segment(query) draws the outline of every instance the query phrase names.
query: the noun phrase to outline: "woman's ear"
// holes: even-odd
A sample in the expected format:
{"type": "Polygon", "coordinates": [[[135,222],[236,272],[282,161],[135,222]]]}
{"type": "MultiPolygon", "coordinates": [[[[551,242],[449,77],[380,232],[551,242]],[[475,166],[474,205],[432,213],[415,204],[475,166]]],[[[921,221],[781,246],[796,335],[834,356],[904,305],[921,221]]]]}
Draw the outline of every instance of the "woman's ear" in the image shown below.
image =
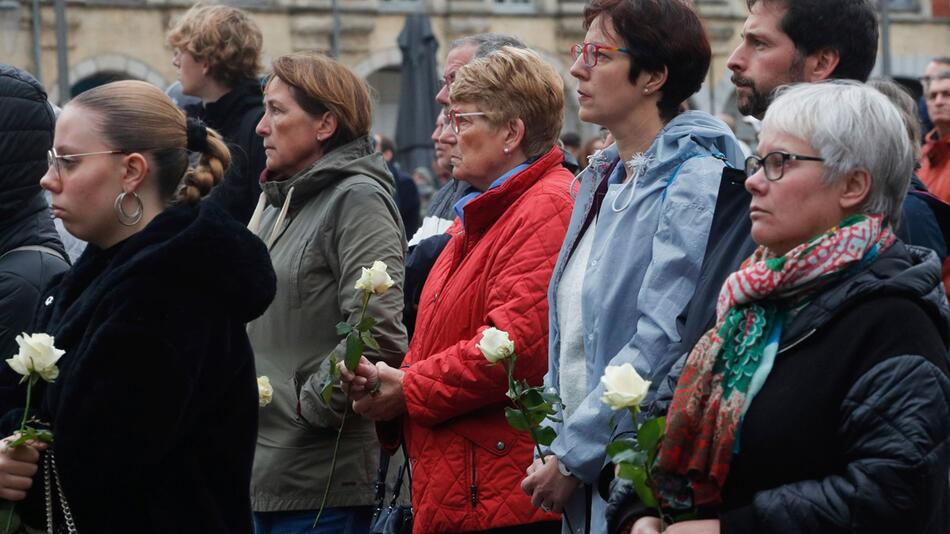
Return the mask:
{"type": "Polygon", "coordinates": [[[661,71],[655,72],[645,72],[641,73],[647,77],[644,87],[644,93],[648,95],[654,94],[662,90],[668,78],[668,70],[665,65],[661,71]]]}
{"type": "Polygon", "coordinates": [[[149,168],[148,160],[140,153],[134,152],[122,158],[125,165],[125,172],[122,178],[122,187],[123,191],[130,192],[138,191],[147,176],[149,168]]]}
{"type": "Polygon", "coordinates": [[[333,113],[328,111],[323,114],[320,119],[315,125],[315,140],[322,144],[333,136],[338,126],[338,119],[333,113]]]}
{"type": "Polygon", "coordinates": [[[516,119],[509,120],[506,127],[505,146],[513,150],[517,148],[523,148],[522,142],[523,142],[525,131],[525,126],[523,121],[520,117],[516,119]]]}
{"type": "Polygon", "coordinates": [[[864,203],[869,195],[871,184],[871,178],[869,172],[863,169],[857,169],[848,173],[843,179],[840,190],[839,203],[842,209],[849,211],[853,211],[861,207],[864,203]]]}

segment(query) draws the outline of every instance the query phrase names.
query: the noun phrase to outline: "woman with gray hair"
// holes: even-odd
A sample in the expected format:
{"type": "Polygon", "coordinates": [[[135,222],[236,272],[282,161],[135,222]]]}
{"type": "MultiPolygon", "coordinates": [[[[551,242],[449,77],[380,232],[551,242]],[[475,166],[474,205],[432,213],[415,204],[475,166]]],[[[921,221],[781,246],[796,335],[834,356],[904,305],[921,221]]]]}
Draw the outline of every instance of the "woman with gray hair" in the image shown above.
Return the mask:
{"type": "MultiPolygon", "coordinates": [[[[752,237],[760,247],[726,281],[718,299],[717,322],[689,354],[675,387],[655,471],[661,500],[670,516],[694,508],[702,519],[674,524],[665,532],[946,532],[948,449],[950,442],[950,383],[947,358],[948,308],[940,283],[940,264],[934,253],[903,244],[893,233],[914,163],[910,141],[897,109],[879,92],[854,82],[795,86],[781,93],[765,115],[758,154],[746,160],[747,188],[751,193],[752,237]]],[[[632,507],[624,522],[636,532],[660,532],[660,521],[643,508],[632,507]]]]}

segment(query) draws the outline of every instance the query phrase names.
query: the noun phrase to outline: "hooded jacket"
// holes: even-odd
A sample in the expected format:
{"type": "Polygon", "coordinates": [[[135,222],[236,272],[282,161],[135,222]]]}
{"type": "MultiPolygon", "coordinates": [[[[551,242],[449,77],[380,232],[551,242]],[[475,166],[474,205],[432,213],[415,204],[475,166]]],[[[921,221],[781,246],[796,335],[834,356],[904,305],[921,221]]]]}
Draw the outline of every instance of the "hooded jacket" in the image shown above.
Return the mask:
{"type": "MultiPolygon", "coordinates": [[[[64,493],[80,532],[206,532],[251,533],[249,490],[258,407],[258,398],[253,359],[244,324],[262,313],[275,295],[275,278],[262,243],[211,203],[201,203],[200,207],[183,205],[166,209],[138,233],[104,251],[90,244],[73,269],[56,277],[54,289],[44,294],[33,332],[47,332],[65,353],[58,363],[60,375],[47,386],[41,380],[33,402],[40,420],[52,423],[55,458],[64,493]]],[[[23,388],[5,365],[1,373],[6,402],[14,388],[22,408],[23,388]]],[[[24,511],[43,506],[43,478],[38,472],[24,511]]],[[[5,435],[18,425],[21,410],[15,410],[3,419],[5,435]]],[[[41,511],[35,525],[44,525],[45,515],[41,511]]]]}
{"type": "Polygon", "coordinates": [[[189,115],[200,119],[223,136],[231,153],[232,163],[225,175],[223,183],[214,188],[207,201],[216,202],[242,224],[246,224],[251,217],[261,191],[258,179],[265,166],[266,158],[262,139],[257,135],[255,130],[264,113],[262,88],[258,79],[246,79],[238,82],[232,90],[213,103],[189,105],[185,109],[189,115]]]}
{"type": "Polygon", "coordinates": [[[65,251],[56,233],[51,213],[38,182],[47,170],[46,152],[52,147],[54,116],[43,89],[29,74],[10,66],[0,64],[0,356],[7,357],[16,352],[15,336],[26,330],[43,288],[52,277],[68,268],[65,251]],[[26,249],[22,247],[42,247],[48,250],[26,249]]]}
{"type": "Polygon", "coordinates": [[[554,270],[548,294],[550,309],[549,369],[544,385],[560,390],[559,371],[561,352],[557,295],[562,276],[582,236],[595,223],[590,255],[584,273],[581,295],[583,313],[581,318],[586,375],[586,396],[563,423],[553,424],[558,435],[549,449],[582,483],[566,510],[575,526],[590,514],[592,532],[603,532],[605,503],[595,495],[591,504],[586,503],[584,484],[593,484],[606,460],[604,450],[613,433],[613,413],[601,400],[603,387],[600,381],[606,366],[630,363],[647,379],[667,364],[672,349],[680,340],[679,329],[700,275],[725,166],[742,167],[742,151],[726,124],[705,113],[693,110],[674,117],[659,133],[648,150],[633,162],[635,176],[624,183],[624,169],[615,144],[597,153],[578,178],[580,184],[570,224],[554,270]]]}
{"type": "MultiPolygon", "coordinates": [[[[825,289],[785,324],[775,365],[743,418],[739,446],[723,491],[724,508],[703,515],[719,516],[721,533],[826,533],[839,532],[933,534],[950,532],[947,474],[950,463],[950,385],[947,349],[950,329],[950,311],[940,283],[940,262],[934,252],[898,242],[867,267],[825,289]]],[[[609,518],[616,527],[637,516],[651,513],[638,503],[630,486],[614,480],[609,518]]],[[[660,387],[653,416],[664,414],[668,406],[685,360],[685,355],[660,387]]]]}
{"type": "MultiPolygon", "coordinates": [[[[371,137],[363,137],[336,148],[293,177],[263,182],[263,193],[250,225],[268,246],[277,277],[277,298],[264,315],[247,326],[260,375],[268,375],[274,391],[272,403],[261,411],[252,489],[254,511],[317,510],[330,473],[330,464],[343,409],[349,405],[337,384],[329,407],[318,395],[329,374],[329,355],[334,352],[340,361],[345,353],[345,340],[336,333],[336,324],[343,321],[353,324],[359,319],[362,295],[354,286],[363,268],[383,260],[395,284],[386,294],[370,297],[367,315],[377,320],[373,332],[381,351],[366,350],[367,358],[399,367],[406,349],[406,333],[401,321],[405,238],[393,195],[393,180],[380,154],[374,153],[371,137]]],[[[348,413],[327,507],[375,505],[373,488],[379,459],[379,447],[372,422],[348,413]]],[[[389,472],[394,475],[402,461],[392,461],[389,472]]]]}

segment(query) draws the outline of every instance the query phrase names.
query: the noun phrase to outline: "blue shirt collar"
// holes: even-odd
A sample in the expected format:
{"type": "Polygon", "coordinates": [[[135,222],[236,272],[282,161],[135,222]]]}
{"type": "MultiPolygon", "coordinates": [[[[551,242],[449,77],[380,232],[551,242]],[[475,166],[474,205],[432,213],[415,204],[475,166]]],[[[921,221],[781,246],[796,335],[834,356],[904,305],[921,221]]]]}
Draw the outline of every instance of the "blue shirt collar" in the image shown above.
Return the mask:
{"type": "MultiPolygon", "coordinates": [[[[515,167],[507,172],[491,183],[489,187],[486,191],[490,191],[499,187],[507,181],[511,177],[521,172],[529,167],[532,163],[538,159],[537,157],[527,159],[527,161],[515,167]]],[[[479,196],[484,192],[476,191],[467,194],[458,200],[454,206],[454,210],[464,226],[464,209],[465,205],[479,196]]]]}

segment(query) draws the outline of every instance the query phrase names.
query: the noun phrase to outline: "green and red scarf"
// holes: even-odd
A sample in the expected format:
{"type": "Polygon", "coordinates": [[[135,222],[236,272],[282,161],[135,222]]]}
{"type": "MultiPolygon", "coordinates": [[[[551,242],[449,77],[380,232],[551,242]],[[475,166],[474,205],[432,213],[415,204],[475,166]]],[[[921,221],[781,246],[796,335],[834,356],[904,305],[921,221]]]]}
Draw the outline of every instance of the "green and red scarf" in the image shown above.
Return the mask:
{"type": "Polygon", "coordinates": [[[787,312],[808,302],[819,289],[846,272],[863,267],[894,242],[895,236],[881,215],[856,215],[778,258],[761,245],[724,284],[718,298],[716,325],[704,335],[690,353],[677,385],[667,417],[666,432],[657,461],[656,475],[660,483],[660,497],[669,506],[715,506],[721,503],[721,491],[727,479],[743,416],[771,370],[787,312]],[[690,497],[684,502],[682,490],[688,485],[690,497]]]}

